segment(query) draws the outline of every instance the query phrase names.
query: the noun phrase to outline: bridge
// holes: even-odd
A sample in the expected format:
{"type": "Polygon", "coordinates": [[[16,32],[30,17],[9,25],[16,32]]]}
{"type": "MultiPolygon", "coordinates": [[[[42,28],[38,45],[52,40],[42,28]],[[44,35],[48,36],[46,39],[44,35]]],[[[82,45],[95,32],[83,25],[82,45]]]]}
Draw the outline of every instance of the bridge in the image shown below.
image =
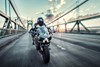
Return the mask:
{"type": "MultiPolygon", "coordinates": [[[[53,33],[53,37],[51,41],[50,48],[51,48],[50,53],[50,61],[48,64],[44,64],[42,58],[42,57],[38,51],[37,51],[35,46],[33,43],[32,37],[30,33],[28,32],[31,25],[31,28],[36,21],[34,21],[29,19],[25,19],[25,21],[23,21],[22,17],[21,17],[19,12],[16,7],[16,0],[12,1],[13,0],[3,0],[5,1],[1,4],[4,4],[5,8],[3,12],[3,9],[0,9],[0,66],[1,67],[100,67],[100,23],[97,22],[100,21],[100,14],[99,12],[89,13],[84,15],[80,15],[76,17],[71,17],[68,19],[67,20],[67,15],[71,13],[74,10],[80,9],[82,5],[87,6],[86,3],[91,3],[92,1],[88,0],[84,0],[77,5],[67,11],[61,15],[57,17],[53,18],[53,20],[48,22],[46,26],[50,27],[53,33]],[[15,14],[16,18],[13,19],[13,13],[15,14]],[[1,22],[1,19],[2,20],[4,21],[1,22]],[[70,26],[70,24],[74,24],[70,26]],[[63,22],[59,21],[62,20],[63,22]],[[11,11],[12,9],[13,11],[13,12],[11,11]],[[91,22],[92,20],[93,22],[93,23],[91,22]]],[[[93,1],[93,3],[95,2],[95,6],[97,2],[95,1],[93,1]]],[[[52,2],[52,1],[53,0],[49,1],[52,2]]],[[[1,0],[0,2],[2,2],[1,0]]],[[[50,17],[49,18],[50,20],[50,17]]]]}
{"type": "MultiPolygon", "coordinates": [[[[77,25],[78,26],[77,29],[79,31],[77,33],[80,33],[80,29],[81,27],[79,27],[79,24],[81,24],[86,29],[86,31],[88,31],[89,32],[89,30],[87,29],[87,27],[84,26],[84,25],[81,23],[81,21],[86,21],[86,20],[95,19],[95,18],[100,18],[100,13],[89,14],[84,16],[79,16],[78,18],[74,18],[73,17],[69,19],[69,18],[67,22],[65,21],[65,19],[63,19],[64,20],[64,23],[57,23],[58,24],[52,25],[50,27],[53,27],[53,30],[55,26],[57,26],[58,30],[60,25],[64,25],[65,26],[65,32],[67,32],[67,27],[66,26],[67,24],[70,24],[70,23],[75,23],[75,25],[73,27],[69,32],[72,32],[74,28],[77,25]],[[76,23],[75,22],[76,22],[76,23]]],[[[54,22],[49,23],[49,25],[54,22]]]]}

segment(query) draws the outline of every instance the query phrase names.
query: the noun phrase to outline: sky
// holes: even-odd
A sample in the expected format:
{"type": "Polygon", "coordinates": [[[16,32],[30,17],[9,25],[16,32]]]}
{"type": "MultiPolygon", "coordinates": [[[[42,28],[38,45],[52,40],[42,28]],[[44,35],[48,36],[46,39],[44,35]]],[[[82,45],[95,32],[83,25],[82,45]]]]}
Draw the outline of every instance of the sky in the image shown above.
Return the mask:
{"type": "MultiPolygon", "coordinates": [[[[51,0],[52,1],[48,0],[12,0],[12,1],[17,8],[17,9],[19,12],[21,16],[26,17],[30,17],[28,18],[33,17],[38,17],[39,13],[44,12],[45,12],[49,9],[52,9],[52,5],[54,1],[55,1],[54,5],[55,5],[58,10],[59,8],[58,12],[65,9],[67,7],[74,3],[76,0],[51,0]],[[38,16],[37,14],[38,12],[38,16]]],[[[0,0],[0,8],[3,9],[4,12],[4,1],[6,0],[0,0]]]]}
{"type": "MultiPolygon", "coordinates": [[[[76,2],[78,0],[12,0],[13,3],[17,9],[18,12],[22,18],[27,19],[28,18],[29,19],[33,19],[33,20],[40,16],[44,16],[43,17],[46,15],[40,13],[42,13],[42,12],[46,13],[47,11],[47,10],[51,9],[53,14],[55,15],[59,13],[64,11],[65,12],[69,11],[69,10],[77,5],[76,2]],[[56,10],[55,11],[57,12],[54,13],[52,9],[55,8],[52,6],[55,6],[56,10]]],[[[80,9],[79,13],[80,11],[80,15],[84,15],[89,14],[100,12],[100,0],[89,0],[89,1],[78,9],[80,9]]],[[[5,12],[4,3],[5,0],[0,0],[0,10],[4,12],[5,12]]],[[[76,11],[74,11],[67,16],[68,17],[64,16],[66,17],[64,18],[69,18],[74,16],[76,11]]],[[[13,10],[11,8],[12,13],[12,17],[16,17],[16,16],[13,10]]],[[[83,0],[79,0],[79,2],[85,1],[83,0]]],[[[98,23],[94,23],[97,25],[98,25],[98,23]]],[[[97,20],[99,21],[95,21],[98,22],[100,21],[100,20],[97,20]]],[[[2,19],[1,16],[0,18],[2,19]]]]}

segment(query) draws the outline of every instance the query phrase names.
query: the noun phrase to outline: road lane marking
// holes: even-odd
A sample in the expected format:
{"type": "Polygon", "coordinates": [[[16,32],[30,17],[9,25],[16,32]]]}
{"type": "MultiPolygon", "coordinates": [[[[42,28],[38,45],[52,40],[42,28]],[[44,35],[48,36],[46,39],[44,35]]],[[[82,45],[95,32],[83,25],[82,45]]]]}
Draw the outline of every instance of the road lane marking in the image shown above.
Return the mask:
{"type": "Polygon", "coordinates": [[[67,49],[59,45],[57,45],[57,47],[63,50],[65,50],[67,49]]]}

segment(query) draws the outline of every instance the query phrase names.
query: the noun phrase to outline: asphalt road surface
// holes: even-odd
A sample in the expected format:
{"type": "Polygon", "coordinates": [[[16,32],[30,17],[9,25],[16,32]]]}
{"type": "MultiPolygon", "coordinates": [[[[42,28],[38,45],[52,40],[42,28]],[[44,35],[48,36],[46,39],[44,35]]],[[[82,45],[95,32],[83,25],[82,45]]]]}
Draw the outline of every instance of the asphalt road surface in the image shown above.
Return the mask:
{"type": "Polygon", "coordinates": [[[0,67],[100,67],[100,35],[93,35],[77,34],[67,34],[61,33],[63,34],[59,33],[55,33],[53,38],[51,42],[50,49],[51,47],[50,54],[51,54],[50,57],[50,62],[48,64],[44,64],[40,53],[37,51],[34,45],[32,45],[32,39],[30,34],[28,33],[25,34],[21,37],[12,43],[2,48],[0,48],[0,67]]]}

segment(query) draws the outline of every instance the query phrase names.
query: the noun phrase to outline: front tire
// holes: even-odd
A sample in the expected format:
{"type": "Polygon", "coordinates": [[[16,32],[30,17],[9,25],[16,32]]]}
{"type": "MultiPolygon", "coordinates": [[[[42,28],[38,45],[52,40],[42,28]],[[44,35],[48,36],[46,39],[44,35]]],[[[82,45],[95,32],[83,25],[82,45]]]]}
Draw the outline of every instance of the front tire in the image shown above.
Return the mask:
{"type": "Polygon", "coordinates": [[[50,59],[50,53],[48,47],[49,46],[44,46],[43,48],[43,52],[42,57],[43,55],[43,60],[45,64],[49,63],[50,59]]]}

